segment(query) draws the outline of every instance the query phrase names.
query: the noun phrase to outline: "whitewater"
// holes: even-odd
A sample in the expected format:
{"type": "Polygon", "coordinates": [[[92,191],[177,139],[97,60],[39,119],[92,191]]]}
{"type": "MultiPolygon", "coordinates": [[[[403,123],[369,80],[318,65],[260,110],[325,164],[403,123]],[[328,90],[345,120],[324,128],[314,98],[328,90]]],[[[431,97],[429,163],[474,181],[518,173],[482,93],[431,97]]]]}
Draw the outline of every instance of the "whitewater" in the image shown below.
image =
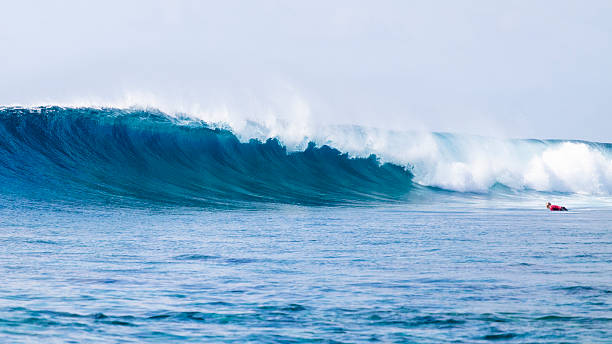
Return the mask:
{"type": "Polygon", "coordinates": [[[166,343],[170,342],[215,343],[491,343],[607,343],[612,336],[612,196],[612,144],[574,140],[518,139],[439,132],[392,130],[351,124],[337,125],[276,119],[223,118],[166,112],[147,107],[10,106],[0,107],[0,272],[4,282],[0,292],[0,343],[166,343]],[[549,212],[543,204],[548,201],[568,207],[568,212],[549,212]]]}

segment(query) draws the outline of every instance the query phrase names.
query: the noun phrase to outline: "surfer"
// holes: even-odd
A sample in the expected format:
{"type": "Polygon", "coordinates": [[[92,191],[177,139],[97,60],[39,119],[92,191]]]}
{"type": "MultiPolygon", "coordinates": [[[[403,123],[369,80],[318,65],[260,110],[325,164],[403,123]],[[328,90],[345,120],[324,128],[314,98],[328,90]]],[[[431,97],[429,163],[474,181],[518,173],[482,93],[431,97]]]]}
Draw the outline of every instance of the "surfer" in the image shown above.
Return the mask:
{"type": "Polygon", "coordinates": [[[547,202],[546,205],[547,208],[552,211],[568,211],[568,209],[567,208],[563,206],[553,205],[549,202],[547,202]]]}

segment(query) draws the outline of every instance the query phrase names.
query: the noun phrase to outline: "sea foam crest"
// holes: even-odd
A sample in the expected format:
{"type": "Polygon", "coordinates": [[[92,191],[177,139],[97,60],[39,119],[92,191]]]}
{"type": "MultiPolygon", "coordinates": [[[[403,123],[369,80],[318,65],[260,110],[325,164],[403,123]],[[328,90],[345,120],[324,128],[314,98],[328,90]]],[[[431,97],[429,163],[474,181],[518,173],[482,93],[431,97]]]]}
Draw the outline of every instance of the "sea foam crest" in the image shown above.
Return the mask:
{"type": "Polygon", "coordinates": [[[517,190],[528,190],[603,195],[612,195],[612,145],[608,144],[569,140],[542,140],[510,139],[443,133],[393,131],[359,126],[310,126],[314,129],[300,137],[293,136],[277,128],[271,130],[258,123],[251,123],[237,131],[239,137],[249,137],[266,138],[271,133],[291,149],[300,150],[310,141],[331,146],[355,156],[367,156],[375,153],[381,160],[409,167],[414,175],[414,181],[420,184],[460,192],[487,192],[498,184],[517,190]]]}

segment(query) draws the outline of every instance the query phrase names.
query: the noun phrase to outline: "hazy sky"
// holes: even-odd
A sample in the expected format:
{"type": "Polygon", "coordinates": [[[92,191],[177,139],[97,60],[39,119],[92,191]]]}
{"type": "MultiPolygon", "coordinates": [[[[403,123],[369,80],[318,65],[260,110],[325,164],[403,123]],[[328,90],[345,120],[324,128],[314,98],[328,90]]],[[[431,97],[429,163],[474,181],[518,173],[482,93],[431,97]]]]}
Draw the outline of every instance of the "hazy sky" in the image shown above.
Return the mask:
{"type": "Polygon", "coordinates": [[[181,110],[227,107],[246,116],[262,111],[277,111],[279,116],[290,119],[294,115],[296,98],[313,120],[328,123],[353,123],[403,129],[421,129],[519,137],[566,138],[612,141],[612,1],[184,1],[104,1],[0,1],[0,104],[69,103],[83,101],[163,104],[181,110]]]}

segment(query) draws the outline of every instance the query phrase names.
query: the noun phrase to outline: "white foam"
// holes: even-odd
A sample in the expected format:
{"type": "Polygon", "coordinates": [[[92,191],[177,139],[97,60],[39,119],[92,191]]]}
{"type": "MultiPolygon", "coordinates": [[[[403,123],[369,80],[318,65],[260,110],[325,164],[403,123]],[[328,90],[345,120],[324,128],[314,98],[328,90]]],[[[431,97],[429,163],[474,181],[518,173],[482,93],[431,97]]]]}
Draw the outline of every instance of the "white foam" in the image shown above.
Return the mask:
{"type": "MultiPolygon", "coordinates": [[[[424,132],[398,132],[360,127],[315,127],[316,134],[300,133],[301,140],[311,140],[320,145],[326,144],[355,156],[365,156],[375,153],[384,162],[391,162],[410,167],[415,175],[415,181],[423,185],[439,187],[445,189],[463,192],[486,192],[497,183],[519,190],[530,189],[540,191],[566,192],[590,195],[612,195],[612,152],[598,145],[572,141],[551,142],[547,141],[501,139],[476,136],[445,134],[444,135],[424,132]]],[[[294,137],[286,139],[291,133],[280,133],[279,139],[284,142],[301,142],[294,137]]]]}

